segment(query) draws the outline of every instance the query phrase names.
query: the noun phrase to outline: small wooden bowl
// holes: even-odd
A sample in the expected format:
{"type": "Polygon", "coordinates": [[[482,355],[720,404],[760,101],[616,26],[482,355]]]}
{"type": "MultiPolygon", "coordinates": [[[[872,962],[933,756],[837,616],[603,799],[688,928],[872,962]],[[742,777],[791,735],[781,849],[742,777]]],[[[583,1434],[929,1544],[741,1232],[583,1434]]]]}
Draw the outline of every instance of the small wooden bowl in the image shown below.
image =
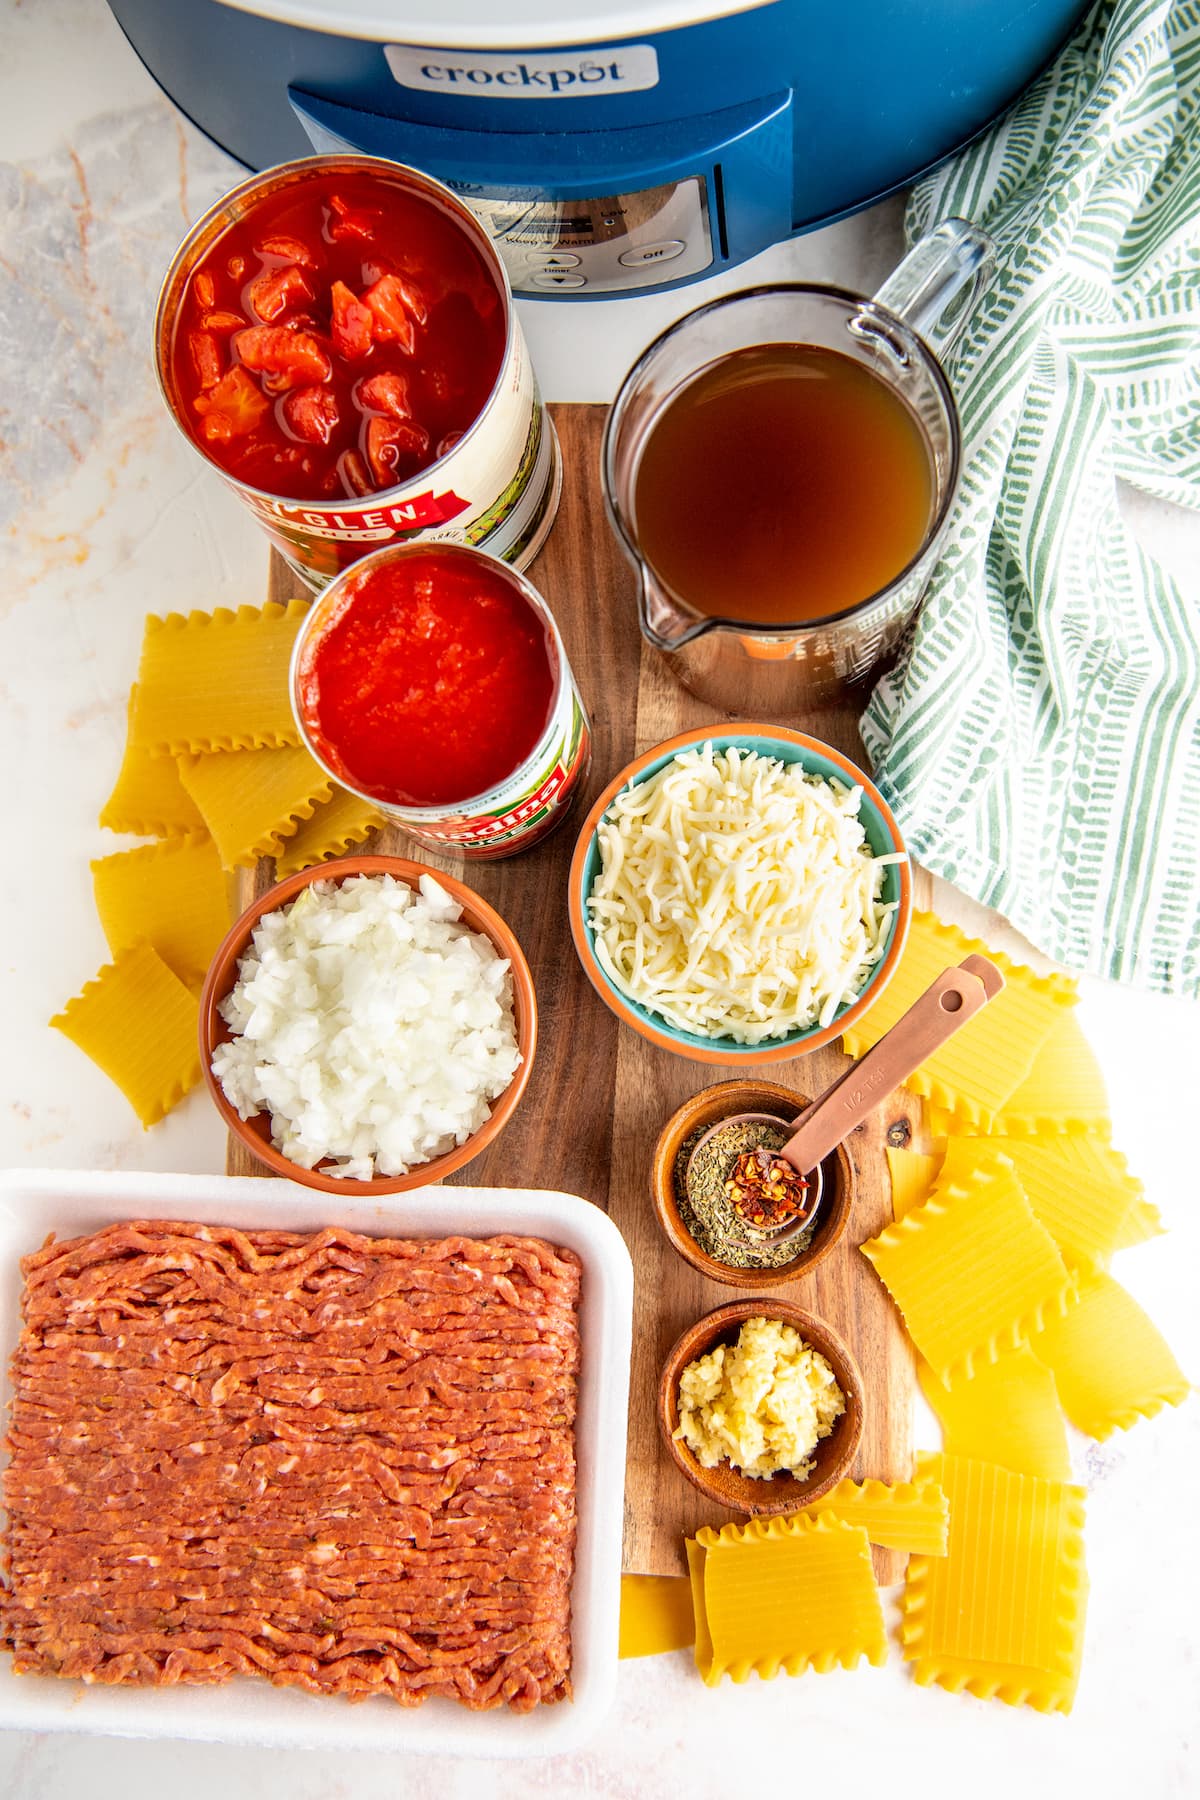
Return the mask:
{"type": "Polygon", "coordinates": [[[744,1289],[768,1289],[805,1277],[825,1259],[843,1236],[850,1218],[856,1187],[854,1165],[845,1145],[838,1146],[822,1165],[823,1192],[810,1245],[780,1267],[760,1269],[735,1268],[709,1255],[694,1239],[680,1216],[673,1174],[681,1147],[696,1130],[706,1129],[739,1112],[768,1112],[788,1122],[809,1102],[781,1085],[750,1079],[739,1079],[707,1087],[680,1106],[663,1127],[655,1146],[651,1173],[652,1195],[658,1220],[671,1245],[693,1268],[717,1283],[744,1289]]]}
{"type": "Polygon", "coordinates": [[[659,1384],[658,1411],[661,1430],[675,1465],[698,1490],[727,1510],[753,1515],[775,1515],[799,1510],[822,1496],[846,1476],[860,1443],[864,1420],[864,1395],[861,1375],[848,1347],[829,1325],[813,1315],[782,1301],[745,1299],[728,1303],[705,1316],[681,1335],[667,1357],[659,1384]],[[845,1400],[845,1409],[830,1435],[820,1441],[813,1452],[813,1470],[804,1480],[783,1472],[769,1478],[751,1478],[726,1461],[710,1469],[702,1467],[686,1444],[672,1436],[679,1422],[678,1387],[684,1368],[722,1342],[734,1342],[745,1320],[760,1316],[789,1323],[829,1362],[845,1400]]]}
{"type": "Polygon", "coordinates": [[[375,855],[358,855],[325,862],[286,878],[244,911],[221,944],[209,968],[199,1002],[200,1063],[212,1098],[227,1126],[270,1171],[327,1193],[353,1196],[391,1194],[435,1183],[472,1160],[498,1135],[519,1104],[531,1074],[537,1039],[537,1007],[531,971],[514,933],[494,909],[466,885],[440,871],[405,859],[375,855]],[[213,1049],[233,1037],[217,1008],[236,983],[238,963],[261,916],[293,901],[303,888],[318,880],[338,881],[357,875],[388,875],[415,888],[422,874],[430,874],[461,905],[463,924],[491,940],[499,954],[510,962],[515,1024],[522,1061],[508,1088],[494,1101],[489,1118],[461,1145],[411,1169],[405,1175],[356,1180],[330,1175],[320,1163],[311,1171],[289,1160],[272,1143],[269,1113],[261,1112],[243,1121],[212,1071],[213,1049]]]}

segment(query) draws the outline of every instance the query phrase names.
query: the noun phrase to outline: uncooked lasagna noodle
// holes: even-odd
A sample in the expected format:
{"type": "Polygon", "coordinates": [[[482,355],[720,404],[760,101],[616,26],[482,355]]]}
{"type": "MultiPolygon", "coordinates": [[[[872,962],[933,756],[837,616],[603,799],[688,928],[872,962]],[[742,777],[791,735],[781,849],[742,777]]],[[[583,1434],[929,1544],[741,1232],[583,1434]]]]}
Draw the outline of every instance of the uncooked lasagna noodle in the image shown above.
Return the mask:
{"type": "Polygon", "coordinates": [[[1063,1310],[1074,1295],[1074,1281],[1050,1234],[1034,1216],[1009,1161],[995,1150],[986,1150],[963,1181],[940,1178],[930,1198],[861,1247],[900,1309],[910,1338],[943,1382],[961,1371],[969,1377],[980,1363],[994,1361],[1005,1349],[1022,1344],[1051,1317],[1063,1310]]]}
{"type": "MultiPolygon", "coordinates": [[[[948,1502],[935,1479],[889,1485],[870,1478],[861,1483],[845,1479],[820,1500],[794,1515],[744,1528],[732,1524],[717,1534],[709,1528],[688,1544],[689,1577],[626,1574],[621,1578],[620,1653],[622,1659],[648,1656],[685,1648],[698,1640],[695,1610],[698,1599],[704,1618],[701,1634],[708,1648],[700,1653],[701,1670],[711,1670],[712,1644],[707,1616],[704,1583],[712,1567],[711,1552],[731,1548],[739,1551],[739,1568],[750,1564],[739,1548],[746,1543],[792,1543],[803,1522],[826,1516],[830,1525],[863,1529],[869,1542],[913,1553],[941,1556],[947,1548],[948,1502]]],[[[853,1555],[845,1551],[851,1540],[842,1532],[832,1539],[803,1537],[808,1556],[813,1548],[844,1557],[850,1595],[857,1596],[870,1627],[874,1622],[873,1580],[866,1582],[857,1538],[853,1555]]],[[[771,1622],[761,1615],[762,1641],[754,1647],[753,1666],[759,1667],[759,1651],[769,1659],[774,1648],[771,1622]]],[[[789,1552],[776,1550],[768,1561],[768,1580],[776,1588],[788,1565],[789,1552]]],[[[863,1654],[878,1644],[873,1629],[868,1629],[862,1644],[863,1654]]],[[[760,1627],[749,1617],[745,1627],[748,1636],[760,1627]]],[[[781,1603],[790,1609],[793,1597],[784,1593],[781,1603]]],[[[832,1595],[823,1592],[819,1601],[827,1607],[832,1595]]],[[[810,1588],[812,1568],[806,1568],[810,1588]]],[[[789,1614],[789,1631],[796,1624],[789,1614]]]]}
{"type": "Polygon", "coordinates": [[[1130,1294],[1106,1273],[1094,1272],[1080,1279],[1078,1301],[1060,1317],[1047,1320],[1042,1331],[1032,1341],[1032,1352],[1053,1371],[1061,1406],[1069,1419],[1080,1430],[1100,1440],[1156,1414],[1166,1405],[1178,1406],[1190,1395],[1190,1384],[1161,1334],[1130,1294]]]}
{"type": "MultiPolygon", "coordinates": [[[[154,755],[128,735],[116,783],[98,818],[101,826],[112,831],[140,836],[163,837],[204,832],[204,819],[182,785],[174,758],[154,755]]],[[[136,702],[136,684],[129,695],[128,718],[131,723],[136,702]]]]}
{"type": "Polygon", "coordinates": [[[251,865],[261,856],[275,854],[285,839],[296,831],[300,823],[311,819],[317,805],[330,797],[333,783],[302,745],[272,749],[226,750],[176,758],[181,784],[200,811],[225,869],[251,865]]]}
{"type": "Polygon", "coordinates": [[[160,1121],[201,1079],[197,1032],[198,1006],[196,997],[148,943],[140,942],[120,952],[49,1022],[89,1057],[125,1095],[145,1129],[160,1121]]]}
{"type": "Polygon", "coordinates": [[[1083,1550],[1084,1489],[1065,1482],[1044,1480],[965,1457],[943,1455],[918,1458],[918,1473],[937,1479],[950,1497],[950,1542],[946,1557],[912,1557],[909,1562],[903,1602],[902,1645],[918,1683],[1029,1706],[1040,1711],[1071,1711],[1081,1663],[1087,1590],[1083,1550]]]}
{"type": "Polygon", "coordinates": [[[1142,1193],[1141,1183],[1130,1174],[1124,1156],[1091,1133],[1042,1133],[1023,1137],[949,1138],[937,1185],[966,1181],[994,1155],[1003,1155],[1012,1165],[1034,1216],[1053,1237],[1069,1269],[1088,1271],[1105,1267],[1121,1240],[1125,1219],[1142,1193]]]}
{"type": "MultiPolygon", "coordinates": [[[[1102,1072],[1075,1013],[1068,1013],[1056,1022],[1035,1056],[1029,1073],[1003,1105],[994,1123],[995,1130],[1009,1136],[1055,1132],[1066,1134],[1093,1132],[1107,1139],[1111,1130],[1107,1092],[1102,1072]]],[[[935,1135],[942,1133],[942,1123],[935,1111],[930,1122],[935,1135]]]]}
{"type": "Polygon", "coordinates": [[[690,1577],[624,1573],[621,1578],[619,1657],[623,1660],[661,1654],[691,1646],[695,1640],[695,1622],[690,1577]]]}
{"type": "Polygon", "coordinates": [[[935,1480],[886,1484],[871,1477],[860,1483],[845,1478],[820,1499],[805,1508],[802,1516],[812,1518],[827,1514],[844,1523],[864,1528],[871,1544],[913,1554],[940,1555],[947,1551],[948,1509],[946,1496],[935,1480]]]}
{"type": "Polygon", "coordinates": [[[877,1667],[887,1659],[887,1636],[865,1528],[835,1518],[793,1515],[751,1520],[746,1526],[702,1527],[686,1544],[695,1615],[695,1661],[706,1684],[715,1686],[726,1672],[739,1684],[752,1672],[769,1681],[783,1669],[790,1675],[856,1667],[863,1657],[877,1667]]]}
{"type": "MultiPolygon", "coordinates": [[[[206,835],[188,835],[106,856],[91,863],[97,913],[114,957],[141,940],[148,941],[182,983],[200,983],[231,922],[225,878],[215,846],[206,835]]],[[[136,1018],[130,1017],[129,1029],[137,1030],[136,1018]]]]}
{"type": "Polygon", "coordinates": [[[1039,1050],[1078,1001],[1074,984],[1063,975],[1040,976],[929,913],[915,911],[909,935],[892,979],[865,1014],[843,1032],[843,1047],[849,1056],[862,1057],[949,966],[960,963],[968,954],[984,954],[998,965],[1005,977],[1005,990],[928,1058],[904,1084],[910,1091],[926,1098],[941,1116],[930,1127],[939,1136],[948,1129],[985,1132],[1028,1076],[1039,1050]]]}
{"type": "Polygon", "coordinates": [[[579,1259],[534,1238],[382,1240],[331,1227],[313,1235],[158,1222],[114,1225],[88,1238],[48,1245],[24,1261],[23,1330],[13,1359],[0,1634],[19,1672],[141,1685],[222,1682],[239,1673],[323,1695],[388,1695],[406,1707],[443,1695],[478,1710],[508,1704],[515,1712],[570,1696],[569,1606],[575,1532],[574,1424],[578,1362],[579,1259]]]}
{"type": "Polygon", "coordinates": [[[1025,1346],[1003,1351],[993,1363],[980,1362],[970,1377],[961,1371],[948,1382],[942,1382],[922,1360],[916,1368],[922,1392],[942,1427],[944,1451],[998,1465],[1010,1471],[1051,1480],[1070,1481],[1071,1469],[1066,1432],[1053,1373],[1025,1346]]]}
{"type": "Polygon", "coordinates": [[[298,744],[299,734],[289,705],[288,672],[293,642],[307,611],[307,603],[297,599],[284,605],[270,601],[260,609],[250,607],[147,617],[130,721],[130,740],[148,753],[179,755],[210,751],[298,744]]]}
{"type": "Polygon", "coordinates": [[[295,832],[280,843],[275,852],[277,877],[281,879],[290,874],[346,852],[385,824],[383,815],[368,802],[335,785],[329,799],[316,805],[311,818],[302,822],[295,832]]]}
{"type": "Polygon", "coordinates": [[[893,1219],[897,1222],[928,1199],[941,1168],[945,1155],[941,1152],[931,1154],[890,1147],[885,1148],[891,1183],[891,1192],[893,1219]]]}

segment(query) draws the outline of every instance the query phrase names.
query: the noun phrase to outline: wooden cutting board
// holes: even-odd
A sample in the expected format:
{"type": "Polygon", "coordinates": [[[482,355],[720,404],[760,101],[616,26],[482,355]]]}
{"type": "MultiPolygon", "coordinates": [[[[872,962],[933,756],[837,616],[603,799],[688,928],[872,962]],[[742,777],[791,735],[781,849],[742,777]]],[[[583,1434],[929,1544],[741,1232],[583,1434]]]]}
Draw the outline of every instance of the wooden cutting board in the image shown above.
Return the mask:
{"type": "MultiPolygon", "coordinates": [[[[513,927],[531,965],[537,989],[540,1031],[535,1068],[523,1103],[499,1139],[450,1181],[454,1184],[541,1187],[575,1193],[605,1208],[623,1232],[634,1262],[635,1305],[627,1461],[624,1565],[627,1572],[683,1573],[683,1536],[725,1519],[678,1474],[660,1441],[654,1403],[660,1367],[676,1337],[699,1316],[739,1294],[696,1275],[671,1249],[658,1229],[648,1190],[652,1146],[664,1120],[686,1097],[724,1076],[720,1068],[693,1063],[656,1048],[619,1023],[588,986],[572,947],[566,915],[566,878],[576,830],[595,794],[634,756],[679,731],[718,722],[723,716],[682,689],[638,633],[633,577],[603,516],[598,480],[603,406],[552,407],[566,466],[561,510],[546,547],[529,572],[555,613],[593,728],[593,758],[588,782],[564,828],[531,851],[497,864],[435,857],[390,828],[372,848],[425,861],[461,876],[493,904],[513,927]]],[[[918,1131],[920,1102],[901,1093],[849,1140],[859,1179],[855,1212],[845,1241],[812,1275],[777,1291],[830,1321],[856,1352],[867,1392],[866,1421],[855,1476],[904,1481],[911,1475],[914,1366],[896,1311],[857,1246],[892,1220],[885,1144],[908,1144],[918,1131]]],[[[847,1065],[839,1049],[829,1048],[761,1071],[807,1098],[829,1084],[847,1065]]],[[[855,705],[798,713],[792,722],[861,760],[855,705]]],[[[239,875],[241,903],[273,884],[273,863],[268,860],[239,875]]],[[[270,598],[289,599],[298,585],[280,559],[272,558],[270,598]]],[[[227,1166],[232,1174],[260,1174],[264,1169],[237,1142],[231,1142],[227,1166]]],[[[903,1560],[895,1552],[874,1551],[880,1580],[899,1580],[903,1560]]]]}

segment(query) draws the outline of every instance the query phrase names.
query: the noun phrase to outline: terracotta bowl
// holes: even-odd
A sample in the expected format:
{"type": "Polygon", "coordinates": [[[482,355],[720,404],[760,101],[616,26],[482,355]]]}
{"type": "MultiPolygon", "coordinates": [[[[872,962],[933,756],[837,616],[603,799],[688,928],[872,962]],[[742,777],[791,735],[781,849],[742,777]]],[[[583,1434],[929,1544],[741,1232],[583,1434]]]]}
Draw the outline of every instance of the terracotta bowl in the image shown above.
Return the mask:
{"type": "Polygon", "coordinates": [[[534,986],[528,963],[513,932],[492,907],[463,883],[426,865],[388,856],[362,855],[328,861],[286,878],[246,909],[233,926],[210,964],[200,999],[199,1026],[201,1064],[210,1094],[229,1129],[269,1170],[326,1193],[392,1194],[433,1183],[467,1164],[498,1136],[520,1102],[532,1071],[537,1039],[537,1012],[534,986]],[[302,889],[317,880],[340,880],[358,874],[388,874],[415,887],[422,873],[431,875],[461,905],[464,924],[488,938],[511,965],[515,1022],[522,1061],[511,1083],[493,1104],[489,1118],[465,1143],[400,1175],[353,1181],[327,1173],[323,1164],[306,1170],[284,1156],[271,1142],[269,1114],[260,1113],[244,1121],[228,1100],[211,1067],[214,1048],[233,1037],[217,1008],[236,983],[238,961],[248,946],[254,926],[263,915],[292,901],[302,889]]]}
{"type": "Polygon", "coordinates": [[[712,1311],[682,1334],[665,1361],[659,1385],[658,1414],[664,1440],[677,1467],[698,1490],[728,1511],[754,1515],[774,1515],[798,1510],[820,1498],[848,1474],[861,1438],[864,1419],[864,1396],[861,1375],[849,1349],[828,1324],[811,1314],[780,1300],[742,1299],[712,1311]],[[722,1342],[734,1343],[745,1320],[757,1316],[781,1320],[797,1329],[804,1341],[828,1360],[845,1399],[845,1410],[830,1435],[819,1442],[813,1454],[814,1468],[804,1480],[785,1473],[762,1479],[747,1476],[726,1461],[709,1470],[701,1466],[687,1445],[672,1436],[678,1424],[678,1387],[683,1368],[722,1342]]]}
{"type": "Polygon", "coordinates": [[[768,1289],[805,1277],[825,1259],[841,1239],[850,1219],[857,1186],[853,1163],[845,1145],[838,1146],[822,1164],[823,1189],[812,1238],[805,1249],[783,1266],[761,1269],[737,1269],[709,1255],[693,1238],[680,1216],[673,1173],[682,1146],[695,1131],[708,1128],[739,1112],[766,1112],[790,1121],[809,1101],[777,1084],[746,1078],[704,1088],[678,1108],[667,1121],[656,1142],[651,1169],[652,1197],[658,1221],[672,1247],[695,1269],[717,1283],[744,1289],[768,1289]]]}
{"type": "Polygon", "coordinates": [[[663,742],[622,769],[599,795],[582,826],[573,855],[568,882],[568,908],[572,938],[585,973],[600,998],[619,1019],[655,1045],[695,1061],[747,1069],[786,1060],[829,1044],[874,1003],[894,974],[907,937],[912,911],[912,870],[907,858],[886,868],[882,892],[885,901],[895,902],[886,951],[855,1000],[840,1010],[827,1027],[816,1025],[758,1045],[746,1045],[726,1036],[703,1036],[678,1029],[656,1012],[624,996],[598,962],[586,903],[601,865],[597,825],[617,794],[652,777],[682,751],[710,741],[718,751],[734,746],[791,764],[799,763],[806,772],[862,788],[860,819],[875,855],[906,851],[894,814],[868,775],[841,752],[814,738],[782,726],[737,722],[694,729],[663,742]]]}

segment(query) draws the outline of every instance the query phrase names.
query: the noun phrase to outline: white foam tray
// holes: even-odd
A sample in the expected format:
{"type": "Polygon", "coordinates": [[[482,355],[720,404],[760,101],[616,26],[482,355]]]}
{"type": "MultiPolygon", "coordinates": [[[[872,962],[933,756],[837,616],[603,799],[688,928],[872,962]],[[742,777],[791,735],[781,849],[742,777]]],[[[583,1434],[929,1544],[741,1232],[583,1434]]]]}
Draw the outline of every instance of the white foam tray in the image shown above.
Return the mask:
{"type": "Polygon", "coordinates": [[[20,1257],[39,1247],[51,1231],[63,1238],[86,1234],[120,1219],[159,1218],[309,1231],[334,1223],[371,1235],[530,1234],[577,1251],[583,1263],[578,1430],[578,1537],[572,1597],[573,1700],[515,1716],[506,1709],[477,1713],[437,1698],[412,1711],[381,1695],[357,1704],[238,1678],[216,1687],[116,1688],[12,1674],[10,1657],[0,1652],[0,1727],[217,1741],[234,1744],[510,1757],[558,1754],[577,1748],[595,1731],[613,1700],[617,1662],[626,1427],[632,1308],[632,1268],[622,1236],[605,1214],[588,1202],[559,1192],[436,1186],[375,1200],[310,1193],[287,1180],[141,1174],[17,1170],[0,1173],[0,1349],[5,1426],[11,1389],[6,1365],[19,1332],[20,1257]]]}

